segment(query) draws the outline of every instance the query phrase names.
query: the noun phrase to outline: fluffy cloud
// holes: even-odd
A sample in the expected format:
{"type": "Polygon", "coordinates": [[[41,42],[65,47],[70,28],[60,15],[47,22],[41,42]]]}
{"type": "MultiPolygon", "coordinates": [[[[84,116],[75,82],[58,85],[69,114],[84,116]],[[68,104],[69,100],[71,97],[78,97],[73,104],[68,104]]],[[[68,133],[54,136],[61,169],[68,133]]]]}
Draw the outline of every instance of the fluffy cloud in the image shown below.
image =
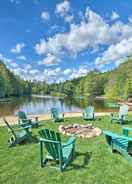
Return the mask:
{"type": "Polygon", "coordinates": [[[4,56],[2,56],[4,55],[0,53],[0,60],[6,64],[11,63],[12,60],[4,56]]]}
{"type": "MultiPolygon", "coordinates": [[[[120,22],[122,21],[117,20],[113,23],[110,23],[102,17],[88,8],[87,8],[80,24],[71,24],[69,32],[62,33],[58,33],[53,36],[48,38],[47,40],[43,39],[41,39],[39,43],[36,44],[35,49],[37,54],[43,55],[50,54],[56,56],[57,58],[61,57],[62,58],[64,54],[68,54],[70,56],[75,56],[87,50],[91,52],[95,51],[101,47],[99,46],[105,46],[105,48],[107,48],[101,56],[97,58],[95,63],[97,64],[106,63],[110,63],[115,62],[115,64],[119,64],[122,60],[121,58],[123,58],[127,56],[127,55],[131,53],[131,45],[132,25],[130,22],[126,23],[120,22]]],[[[80,71],[81,74],[77,74],[73,72],[74,77],[82,75],[81,70],[80,71]]],[[[115,11],[113,14],[114,19],[117,19],[117,14],[115,17],[115,11]]]]}
{"type": "Polygon", "coordinates": [[[81,67],[80,65],[78,69],[74,69],[73,68],[72,73],[69,77],[69,79],[72,79],[80,77],[87,75],[87,74],[90,70],[90,68],[86,65],[82,65],[81,67]]]}
{"type": "Polygon", "coordinates": [[[33,70],[29,70],[29,74],[34,75],[40,72],[39,71],[38,69],[31,69],[33,70]]]}
{"type": "Polygon", "coordinates": [[[50,18],[50,16],[48,12],[44,11],[41,13],[41,18],[43,22],[45,22],[49,20],[50,18]]]}
{"type": "Polygon", "coordinates": [[[115,24],[110,25],[99,15],[89,9],[87,9],[85,13],[85,20],[83,20],[80,24],[74,25],[76,24],[71,24],[71,27],[69,32],[56,34],[52,37],[49,37],[47,40],[43,39],[40,40],[40,43],[36,44],[35,49],[38,54],[42,54],[51,53],[55,55],[59,55],[65,53],[63,52],[68,52],[71,54],[75,55],[85,50],[86,49],[94,49],[101,45],[105,45],[107,46],[110,44],[116,43],[120,41],[125,38],[129,38],[132,34],[132,25],[128,24],[125,24],[119,21],[114,23],[115,24]]]}
{"type": "Polygon", "coordinates": [[[17,59],[22,60],[24,60],[25,62],[26,58],[24,55],[21,55],[17,57],[17,59]]]}
{"type": "Polygon", "coordinates": [[[50,66],[53,65],[57,65],[60,61],[60,59],[56,57],[56,56],[49,53],[48,53],[46,58],[43,59],[43,64],[50,66]]]}
{"type": "Polygon", "coordinates": [[[71,74],[72,72],[72,70],[68,68],[64,70],[64,75],[66,75],[66,76],[71,74]]]}
{"type": "Polygon", "coordinates": [[[96,65],[104,64],[115,63],[115,65],[119,65],[124,59],[126,57],[132,54],[132,37],[128,38],[130,39],[124,39],[118,43],[114,45],[110,45],[106,51],[102,54],[102,56],[97,58],[95,62],[96,65]]]}
{"type": "Polygon", "coordinates": [[[65,22],[70,23],[73,21],[74,17],[73,15],[66,15],[64,18],[65,22]]]}
{"type": "Polygon", "coordinates": [[[65,1],[56,5],[56,10],[55,11],[56,13],[62,15],[60,16],[64,16],[69,12],[70,8],[70,2],[66,0],[65,1]]]}
{"type": "Polygon", "coordinates": [[[115,20],[120,18],[119,14],[117,12],[113,11],[111,16],[111,20],[115,20]]]}
{"type": "Polygon", "coordinates": [[[18,67],[18,64],[16,63],[11,63],[11,66],[14,68],[18,67]]]}
{"type": "Polygon", "coordinates": [[[25,46],[25,44],[23,43],[19,43],[14,47],[16,48],[12,48],[11,51],[11,52],[16,54],[20,54],[22,50],[25,46]]]}
{"type": "Polygon", "coordinates": [[[83,76],[85,76],[89,71],[89,66],[88,68],[85,64],[84,66],[80,66],[77,68],[76,69],[74,68],[60,69],[62,68],[58,67],[54,69],[46,69],[44,70],[44,74],[46,77],[48,82],[52,82],[56,81],[57,83],[62,82],[66,80],[77,78],[83,76]]]}
{"type": "Polygon", "coordinates": [[[70,7],[70,2],[66,0],[65,1],[56,5],[55,13],[58,15],[60,15],[63,19],[64,17],[64,21],[67,23],[71,23],[73,21],[74,17],[71,12],[70,7]]]}

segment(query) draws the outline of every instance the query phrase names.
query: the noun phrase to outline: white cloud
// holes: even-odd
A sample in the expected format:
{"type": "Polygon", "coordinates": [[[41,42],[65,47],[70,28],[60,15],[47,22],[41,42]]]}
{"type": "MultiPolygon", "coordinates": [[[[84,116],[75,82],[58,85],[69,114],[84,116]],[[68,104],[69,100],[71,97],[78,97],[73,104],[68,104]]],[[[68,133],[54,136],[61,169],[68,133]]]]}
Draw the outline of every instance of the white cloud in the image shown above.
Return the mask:
{"type": "Polygon", "coordinates": [[[120,18],[119,14],[117,12],[113,11],[111,16],[111,20],[115,20],[120,18]]]}
{"type": "Polygon", "coordinates": [[[68,68],[64,70],[64,75],[66,75],[66,76],[71,74],[72,72],[73,71],[69,68],[68,68]]]}
{"type": "Polygon", "coordinates": [[[44,11],[41,13],[41,18],[43,22],[47,22],[50,18],[50,16],[48,12],[44,11]]]}
{"type": "Polygon", "coordinates": [[[124,23],[120,21],[117,21],[112,24],[108,24],[108,22],[106,21],[99,15],[88,8],[87,8],[85,12],[85,18],[82,20],[80,24],[71,24],[70,31],[68,32],[62,33],[58,33],[53,36],[48,38],[47,40],[43,39],[40,40],[40,43],[37,43],[35,47],[36,53],[40,54],[41,55],[49,53],[52,55],[56,56],[57,58],[63,56],[63,54],[67,54],[73,56],[75,56],[81,52],[88,51],[89,48],[91,53],[101,46],[105,46],[114,45],[120,43],[122,40],[131,38],[132,32],[132,24],[128,23],[124,23]]]}
{"type": "Polygon", "coordinates": [[[69,79],[72,79],[84,76],[90,71],[90,68],[86,65],[81,65],[81,67],[80,65],[78,69],[73,69],[71,75],[70,74],[69,79]]]}
{"type": "Polygon", "coordinates": [[[16,63],[11,63],[11,66],[14,68],[18,67],[18,64],[16,63]]]}
{"type": "Polygon", "coordinates": [[[41,55],[42,54],[46,53],[47,47],[47,45],[45,39],[41,39],[40,42],[41,43],[36,44],[34,48],[36,50],[37,54],[41,55]]]}
{"type": "Polygon", "coordinates": [[[26,58],[24,55],[21,55],[17,57],[17,59],[24,60],[25,62],[26,58]]]}
{"type": "Polygon", "coordinates": [[[48,53],[46,58],[43,59],[43,63],[46,65],[50,66],[53,65],[57,65],[60,61],[60,59],[56,57],[56,56],[49,53],[48,53]]]}
{"type": "Polygon", "coordinates": [[[39,70],[37,69],[31,69],[33,70],[29,70],[29,74],[35,75],[35,74],[39,73],[39,70]]]}
{"type": "Polygon", "coordinates": [[[108,44],[109,41],[110,43],[111,37],[110,28],[104,21],[100,16],[93,12],[94,11],[89,10],[88,14],[87,12],[87,17],[86,21],[82,21],[80,24],[76,25],[72,24],[71,27],[70,31],[66,33],[59,33],[53,36],[54,37],[49,37],[47,41],[43,39],[39,41],[41,42],[37,44],[36,44],[35,48],[37,53],[40,54],[44,54],[47,52],[49,52],[55,54],[59,54],[64,52],[65,51],[69,51],[69,53],[76,54],[82,51],[87,48],[93,48],[100,44],[108,44]]]}
{"type": "Polygon", "coordinates": [[[66,0],[65,1],[56,5],[56,10],[55,11],[56,13],[62,15],[60,16],[64,16],[69,12],[70,8],[70,2],[66,0]]]}
{"type": "Polygon", "coordinates": [[[59,68],[58,66],[55,70],[56,73],[59,73],[61,70],[60,66],[59,68]]]}
{"type": "Polygon", "coordinates": [[[25,70],[28,70],[32,68],[33,67],[29,64],[27,64],[24,66],[25,70]]]}
{"type": "Polygon", "coordinates": [[[131,24],[132,22],[132,14],[129,18],[128,16],[128,20],[131,24]]]}
{"type": "Polygon", "coordinates": [[[119,65],[124,59],[125,58],[130,55],[132,54],[132,37],[128,38],[130,39],[124,39],[118,43],[114,45],[110,45],[107,50],[103,53],[101,57],[96,58],[95,64],[98,65],[114,63],[115,65],[119,65]]]}
{"type": "Polygon", "coordinates": [[[6,64],[9,63],[11,63],[12,60],[4,56],[2,56],[4,55],[0,53],[0,60],[6,64]]]}
{"type": "Polygon", "coordinates": [[[16,54],[20,54],[22,50],[25,46],[25,44],[23,43],[19,43],[14,47],[16,48],[12,48],[11,51],[11,52],[16,54]]]}
{"type": "Polygon", "coordinates": [[[73,21],[74,17],[73,15],[66,15],[64,18],[65,22],[70,23],[73,21]]]}
{"type": "Polygon", "coordinates": [[[73,14],[71,13],[70,2],[67,0],[65,0],[65,1],[56,5],[55,13],[59,15],[63,18],[65,19],[63,20],[67,23],[69,23],[73,22],[74,18],[73,14]]]}

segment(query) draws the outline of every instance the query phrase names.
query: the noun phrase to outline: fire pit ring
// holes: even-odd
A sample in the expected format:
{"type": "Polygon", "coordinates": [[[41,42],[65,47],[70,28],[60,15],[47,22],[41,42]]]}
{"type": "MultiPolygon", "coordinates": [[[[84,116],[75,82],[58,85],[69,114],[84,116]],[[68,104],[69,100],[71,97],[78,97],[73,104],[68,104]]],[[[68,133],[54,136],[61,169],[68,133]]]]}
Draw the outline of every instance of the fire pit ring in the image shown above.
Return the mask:
{"type": "Polygon", "coordinates": [[[73,124],[69,125],[60,125],[59,128],[59,132],[65,135],[71,136],[75,136],[83,138],[90,138],[94,137],[99,136],[102,134],[102,130],[96,127],[95,127],[91,124],[84,125],[80,124],[73,124]]]}

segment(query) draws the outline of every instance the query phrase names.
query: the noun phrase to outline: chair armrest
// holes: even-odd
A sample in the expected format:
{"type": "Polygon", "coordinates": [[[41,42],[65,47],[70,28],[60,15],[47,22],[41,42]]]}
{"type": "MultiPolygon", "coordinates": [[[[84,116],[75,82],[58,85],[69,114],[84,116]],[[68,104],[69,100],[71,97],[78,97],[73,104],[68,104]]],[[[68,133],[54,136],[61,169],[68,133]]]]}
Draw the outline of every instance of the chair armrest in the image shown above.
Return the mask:
{"type": "Polygon", "coordinates": [[[127,130],[132,131],[132,127],[122,127],[122,129],[126,129],[127,130]]]}
{"type": "Polygon", "coordinates": [[[32,128],[32,124],[29,122],[30,123],[26,122],[28,123],[20,123],[19,126],[22,126],[20,127],[24,129],[22,130],[32,128]]]}
{"type": "Polygon", "coordinates": [[[128,136],[129,136],[129,131],[132,131],[132,128],[130,127],[122,127],[123,133],[123,135],[128,136]]]}
{"type": "Polygon", "coordinates": [[[31,119],[29,118],[27,119],[19,119],[22,121],[31,121],[31,119]]]}
{"type": "Polygon", "coordinates": [[[118,117],[118,113],[111,113],[111,117],[118,117]]]}
{"type": "Polygon", "coordinates": [[[66,147],[70,145],[75,143],[76,139],[76,137],[72,137],[74,136],[70,137],[68,141],[67,142],[62,144],[62,147],[66,147]]]}
{"type": "Polygon", "coordinates": [[[30,126],[24,126],[26,127],[14,128],[13,129],[14,131],[18,131],[28,129],[32,127],[30,126]]]}
{"type": "Polygon", "coordinates": [[[58,141],[50,140],[40,137],[39,141],[40,139],[40,142],[47,142],[58,143],[56,144],[60,143],[58,141]]]}
{"type": "Polygon", "coordinates": [[[30,120],[35,119],[37,122],[38,120],[38,116],[30,116],[29,120],[30,118],[30,120]]]}

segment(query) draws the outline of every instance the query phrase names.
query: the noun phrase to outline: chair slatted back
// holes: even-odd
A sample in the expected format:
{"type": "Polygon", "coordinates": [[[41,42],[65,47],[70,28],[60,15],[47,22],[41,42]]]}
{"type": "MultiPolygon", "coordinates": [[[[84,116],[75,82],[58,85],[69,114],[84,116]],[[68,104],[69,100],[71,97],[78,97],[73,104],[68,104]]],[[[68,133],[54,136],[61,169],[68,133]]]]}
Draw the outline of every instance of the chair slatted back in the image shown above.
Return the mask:
{"type": "Polygon", "coordinates": [[[19,111],[18,114],[19,119],[23,122],[21,123],[26,123],[27,121],[26,122],[27,118],[27,117],[24,111],[19,111]]]}
{"type": "Polygon", "coordinates": [[[57,119],[59,116],[59,110],[58,109],[54,107],[55,108],[51,108],[51,113],[54,119],[57,119]]]}
{"type": "Polygon", "coordinates": [[[120,119],[123,115],[125,119],[125,117],[128,113],[129,108],[128,105],[123,105],[121,107],[120,105],[119,116],[120,119]]]}
{"type": "Polygon", "coordinates": [[[44,143],[47,150],[51,156],[55,159],[59,159],[61,157],[62,159],[62,155],[61,142],[60,134],[59,133],[55,133],[54,131],[46,129],[43,129],[39,131],[40,136],[44,139],[44,143]]]}
{"type": "Polygon", "coordinates": [[[87,110],[85,111],[88,116],[93,117],[94,111],[94,107],[93,106],[89,106],[85,109],[87,110]]]}

